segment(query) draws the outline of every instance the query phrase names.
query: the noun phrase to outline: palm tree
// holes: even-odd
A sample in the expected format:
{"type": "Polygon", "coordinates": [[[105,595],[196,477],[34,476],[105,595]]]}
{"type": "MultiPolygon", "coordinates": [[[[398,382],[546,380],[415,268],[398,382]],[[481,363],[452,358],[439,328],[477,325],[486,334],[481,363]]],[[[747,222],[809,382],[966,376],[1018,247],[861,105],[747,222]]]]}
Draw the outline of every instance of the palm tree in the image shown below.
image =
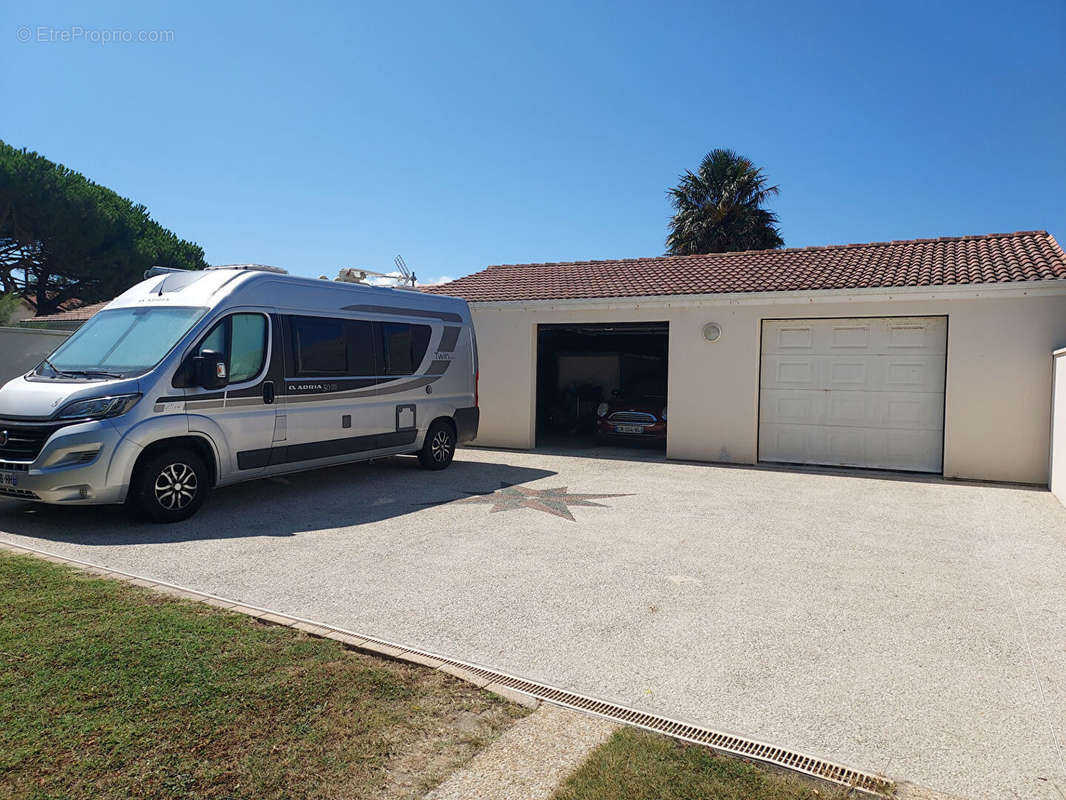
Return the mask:
{"type": "Polygon", "coordinates": [[[667,191],[675,210],[666,242],[670,255],[681,255],[761,249],[775,249],[783,246],[776,214],[762,207],[766,200],[778,194],[778,186],[769,186],[761,170],[748,159],[728,149],[715,149],[704,157],[695,173],[687,171],[681,176],[678,186],[667,191]]]}

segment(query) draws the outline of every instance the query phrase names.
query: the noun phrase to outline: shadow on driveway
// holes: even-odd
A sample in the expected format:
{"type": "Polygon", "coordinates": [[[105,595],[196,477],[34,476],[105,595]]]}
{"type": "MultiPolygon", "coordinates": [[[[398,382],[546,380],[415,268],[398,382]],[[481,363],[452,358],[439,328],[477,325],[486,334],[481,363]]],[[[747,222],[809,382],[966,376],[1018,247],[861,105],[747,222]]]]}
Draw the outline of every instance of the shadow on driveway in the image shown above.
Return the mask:
{"type": "Polygon", "coordinates": [[[461,499],[476,493],[492,492],[504,485],[516,485],[555,475],[554,471],[489,462],[457,460],[446,470],[435,472],[423,470],[412,457],[395,457],[374,462],[343,465],[257,480],[217,489],[193,518],[177,524],[159,525],[135,521],[124,508],[117,506],[66,507],[0,499],[0,531],[54,541],[90,545],[156,544],[197,540],[268,536],[289,536],[305,532],[328,534],[331,530],[381,521],[461,499]]]}

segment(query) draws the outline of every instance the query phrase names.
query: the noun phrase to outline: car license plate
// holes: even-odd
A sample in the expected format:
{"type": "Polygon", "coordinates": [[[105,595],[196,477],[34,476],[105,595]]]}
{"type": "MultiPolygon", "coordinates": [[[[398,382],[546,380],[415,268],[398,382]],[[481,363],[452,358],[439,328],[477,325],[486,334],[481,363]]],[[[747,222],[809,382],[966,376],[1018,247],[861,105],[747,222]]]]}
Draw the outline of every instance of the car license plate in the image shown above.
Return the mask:
{"type": "Polygon", "coordinates": [[[638,434],[643,432],[643,427],[639,425],[615,425],[613,430],[617,433],[636,433],[638,434]]]}
{"type": "Polygon", "coordinates": [[[0,471],[0,486],[18,487],[18,473],[10,472],[0,471]]]}

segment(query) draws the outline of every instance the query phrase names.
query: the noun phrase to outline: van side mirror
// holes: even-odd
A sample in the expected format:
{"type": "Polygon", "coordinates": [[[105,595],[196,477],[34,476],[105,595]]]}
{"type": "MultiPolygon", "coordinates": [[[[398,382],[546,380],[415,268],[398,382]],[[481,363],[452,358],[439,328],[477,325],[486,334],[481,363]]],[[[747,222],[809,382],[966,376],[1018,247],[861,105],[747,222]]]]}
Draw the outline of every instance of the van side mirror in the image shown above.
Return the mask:
{"type": "Polygon", "coordinates": [[[228,382],[227,368],[225,359],[216,351],[204,350],[193,358],[193,373],[196,384],[205,389],[219,389],[225,387],[228,382]]]}

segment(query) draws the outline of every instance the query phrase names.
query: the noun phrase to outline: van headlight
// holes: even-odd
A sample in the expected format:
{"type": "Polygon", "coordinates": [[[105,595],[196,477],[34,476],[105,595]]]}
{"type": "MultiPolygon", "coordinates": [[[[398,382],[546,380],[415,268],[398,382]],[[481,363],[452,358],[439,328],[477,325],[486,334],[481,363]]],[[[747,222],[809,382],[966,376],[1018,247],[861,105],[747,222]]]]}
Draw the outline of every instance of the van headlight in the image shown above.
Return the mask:
{"type": "Polygon", "coordinates": [[[56,419],[100,419],[116,417],[125,413],[133,407],[142,396],[139,394],[124,394],[76,401],[69,404],[62,409],[56,419]]]}
{"type": "Polygon", "coordinates": [[[601,402],[597,407],[596,412],[598,417],[604,417],[608,410],[608,404],[605,402],[601,402]]]}

